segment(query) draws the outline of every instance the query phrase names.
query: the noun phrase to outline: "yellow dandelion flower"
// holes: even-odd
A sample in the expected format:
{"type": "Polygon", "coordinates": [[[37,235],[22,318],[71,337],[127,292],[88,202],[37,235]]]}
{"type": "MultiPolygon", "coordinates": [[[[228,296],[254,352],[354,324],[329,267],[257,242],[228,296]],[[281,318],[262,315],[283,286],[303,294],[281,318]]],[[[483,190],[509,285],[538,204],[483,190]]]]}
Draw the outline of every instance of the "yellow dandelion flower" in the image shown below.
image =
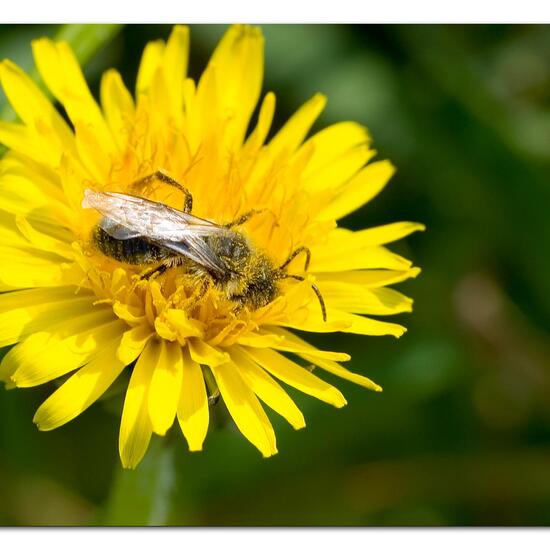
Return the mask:
{"type": "Polygon", "coordinates": [[[369,162],[375,154],[367,130],[354,122],[336,123],[307,139],[308,132],[326,104],[324,96],[316,95],[302,106],[271,139],[267,139],[275,110],[275,95],[264,95],[255,124],[250,122],[261,93],[263,74],[263,37],[257,28],[235,25],[226,32],[197,84],[186,76],[189,42],[188,28],[176,26],[167,42],[155,41],[146,46],[138,73],[135,100],[115,70],[106,71],[101,81],[99,105],[92,96],[74,54],[66,43],[42,39],[32,43],[36,66],[47,88],[65,110],[72,128],[30,78],[10,60],[0,63],[0,82],[20,122],[0,122],[0,141],[9,149],[0,162],[0,346],[11,346],[0,366],[0,379],[9,387],[31,387],[64,377],[58,389],[39,408],[33,420],[41,430],[52,430],[77,417],[100,397],[126,368],[131,371],[121,419],[119,449],[123,467],[134,468],[144,456],[153,433],[164,435],[177,420],[192,452],[202,449],[209,422],[209,393],[218,391],[240,432],[267,457],[278,452],[273,429],[261,401],[298,429],[306,425],[302,414],[278,381],[337,407],[347,404],[341,392],[303,366],[303,362],[378,392],[381,387],[341,365],[349,355],[316,349],[290,330],[402,336],[404,327],[364,315],[382,316],[410,311],[412,300],[386,286],[416,276],[420,270],[384,246],[424,227],[407,221],[353,232],[337,226],[337,221],[378,195],[395,170],[389,161],[369,162]],[[136,226],[136,218],[152,228],[148,210],[139,210],[130,226],[82,205],[87,190],[86,206],[96,206],[93,198],[119,197],[127,208],[132,197],[156,209],[163,203],[171,214],[208,228],[224,226],[230,241],[214,244],[216,233],[181,238],[168,255],[162,241],[136,226]],[[210,263],[212,256],[226,268],[225,280],[210,263]]]}

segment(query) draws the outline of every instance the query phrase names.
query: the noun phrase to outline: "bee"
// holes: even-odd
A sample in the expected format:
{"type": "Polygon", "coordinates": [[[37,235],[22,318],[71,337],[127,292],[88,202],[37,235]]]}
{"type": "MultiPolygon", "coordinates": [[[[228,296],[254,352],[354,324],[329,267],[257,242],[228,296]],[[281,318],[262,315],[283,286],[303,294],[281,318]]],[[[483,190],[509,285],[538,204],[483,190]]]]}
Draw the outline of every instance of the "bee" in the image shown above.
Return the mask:
{"type": "MultiPolygon", "coordinates": [[[[252,311],[269,304],[280,294],[278,281],[289,278],[304,282],[305,276],[286,273],[287,267],[300,253],[305,255],[305,272],[309,266],[311,254],[308,248],[302,246],[294,250],[283,264],[277,267],[264,252],[256,248],[244,234],[235,230],[260,211],[251,210],[230,223],[223,225],[191,215],[193,197],[189,191],[164,171],[160,170],[135,182],[132,187],[144,186],[156,180],[175,187],[186,196],[182,210],[135,195],[112,192],[96,192],[90,189],[85,189],[82,207],[95,209],[103,216],[92,232],[92,241],[96,248],[105,255],[123,263],[146,266],[154,266],[141,276],[146,279],[162,274],[168,269],[180,267],[201,281],[194,303],[201,300],[212,285],[216,288],[230,301],[235,304],[234,313],[246,307],[252,311]]],[[[326,322],[326,307],[322,296],[317,286],[311,282],[311,287],[318,299],[323,319],[326,322]]]]}

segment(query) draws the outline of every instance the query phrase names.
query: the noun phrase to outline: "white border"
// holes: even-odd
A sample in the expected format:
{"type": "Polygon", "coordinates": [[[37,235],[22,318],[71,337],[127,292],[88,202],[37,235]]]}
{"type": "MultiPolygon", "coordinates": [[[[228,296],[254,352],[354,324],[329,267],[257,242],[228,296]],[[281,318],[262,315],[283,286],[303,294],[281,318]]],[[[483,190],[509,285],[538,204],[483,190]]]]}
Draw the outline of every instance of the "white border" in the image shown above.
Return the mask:
{"type": "MultiPolygon", "coordinates": [[[[233,22],[256,23],[389,23],[445,23],[537,23],[550,22],[550,2],[543,0],[523,0],[519,2],[468,0],[453,3],[430,0],[385,0],[381,2],[354,0],[340,0],[336,2],[281,0],[270,2],[243,0],[218,1],[158,0],[143,3],[106,0],[83,1],[67,0],[19,1],[2,3],[1,23],[58,23],[62,22],[125,23],[226,23],[233,22]]],[[[70,548],[97,550],[98,545],[104,544],[108,547],[143,548],[194,548],[245,549],[316,548],[389,548],[462,550],[466,547],[479,548],[517,549],[523,547],[535,550],[549,547],[550,534],[549,530],[491,529],[278,529],[88,529],[0,529],[0,541],[4,548],[23,547],[27,543],[43,550],[70,548]]]]}
{"type": "Polygon", "coordinates": [[[443,22],[464,23],[537,23],[550,22],[550,3],[546,0],[458,0],[453,1],[437,0],[341,0],[329,2],[325,0],[277,0],[273,1],[247,0],[156,0],[152,2],[100,0],[20,0],[12,1],[4,0],[0,14],[0,22],[11,23],[58,23],[62,22],[79,23],[172,23],[177,22],[200,23],[299,23],[439,23],[443,22]]]}
{"type": "Polygon", "coordinates": [[[345,548],[358,549],[368,548],[384,550],[394,548],[412,550],[463,550],[467,548],[497,548],[501,550],[524,548],[531,550],[548,549],[550,540],[550,531],[545,529],[407,529],[347,528],[333,529],[329,528],[305,529],[300,528],[282,529],[176,528],[128,529],[106,528],[100,529],[0,529],[0,540],[4,548],[25,547],[27,543],[43,550],[60,550],[64,549],[95,550],[103,544],[108,548],[130,548],[134,550],[157,548],[170,548],[177,549],[192,548],[228,550],[235,548],[239,550],[260,550],[302,549],[345,548]]]}

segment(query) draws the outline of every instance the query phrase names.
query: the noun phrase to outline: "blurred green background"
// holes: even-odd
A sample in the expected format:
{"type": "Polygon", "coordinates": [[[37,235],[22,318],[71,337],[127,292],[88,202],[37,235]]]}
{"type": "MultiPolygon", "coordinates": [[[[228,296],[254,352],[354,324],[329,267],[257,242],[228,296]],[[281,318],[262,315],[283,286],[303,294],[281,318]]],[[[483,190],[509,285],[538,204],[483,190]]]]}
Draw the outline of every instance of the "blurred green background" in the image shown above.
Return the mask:
{"type": "MultiPolygon", "coordinates": [[[[297,392],[291,392],[306,416],[307,428],[296,433],[272,414],[278,437],[279,455],[266,461],[231,425],[211,430],[203,453],[189,454],[178,428],[172,429],[172,445],[156,439],[137,472],[122,472],[117,453],[119,416],[111,413],[121,402],[100,402],[64,428],[41,434],[32,423],[32,415],[54,387],[0,392],[0,525],[84,524],[265,525],[550,525],[550,116],[550,26],[397,26],[263,25],[266,42],[265,90],[276,91],[278,102],[277,126],[317,90],[325,93],[330,101],[316,128],[342,120],[355,120],[369,127],[380,158],[390,158],[399,169],[388,188],[370,204],[342,221],[344,226],[358,228],[401,220],[422,221],[429,229],[392,247],[424,269],[420,277],[397,287],[415,299],[415,313],[394,318],[410,329],[401,340],[343,335],[323,337],[322,347],[352,352],[352,369],[370,376],[385,388],[377,395],[343,381],[338,381],[350,404],[340,411],[297,392]]],[[[9,57],[30,71],[33,66],[29,41],[35,37],[60,35],[74,42],[95,94],[102,71],[112,66],[120,69],[128,86],[133,87],[141,52],[148,40],[168,37],[170,25],[74,26],[0,26],[0,58],[9,57]]],[[[198,78],[225,26],[191,26],[191,76],[198,78]]],[[[224,412],[218,404],[213,424],[224,425],[224,412]]],[[[0,96],[0,112],[9,119],[4,96],[0,96]]]]}

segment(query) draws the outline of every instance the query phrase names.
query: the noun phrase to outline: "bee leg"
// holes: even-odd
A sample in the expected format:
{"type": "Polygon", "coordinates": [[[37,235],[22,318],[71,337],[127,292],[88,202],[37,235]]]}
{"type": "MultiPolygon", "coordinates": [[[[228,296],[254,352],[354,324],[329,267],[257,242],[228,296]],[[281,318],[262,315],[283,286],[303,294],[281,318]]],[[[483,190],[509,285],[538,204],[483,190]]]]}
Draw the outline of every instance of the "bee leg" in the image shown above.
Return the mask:
{"type": "Polygon", "coordinates": [[[238,302],[233,308],[231,311],[234,316],[235,314],[236,318],[244,308],[244,304],[242,302],[238,302]]]}
{"type": "Polygon", "coordinates": [[[167,270],[169,266],[164,263],[162,263],[154,268],[143,273],[140,277],[142,280],[150,280],[151,278],[159,276],[167,270]]]}
{"type": "Polygon", "coordinates": [[[191,295],[189,299],[189,303],[186,305],[186,309],[190,310],[194,308],[204,297],[208,291],[211,285],[212,280],[208,277],[205,277],[202,282],[197,292],[195,292],[191,295]]]}
{"type": "Polygon", "coordinates": [[[159,169],[151,174],[135,181],[132,185],[134,187],[145,186],[154,181],[160,181],[178,189],[185,195],[184,204],[182,211],[185,213],[189,213],[192,211],[193,199],[191,192],[162,169],[159,169]]]}
{"type": "Polygon", "coordinates": [[[233,227],[239,226],[245,223],[255,215],[263,212],[266,210],[254,210],[254,209],[245,213],[231,222],[222,226],[229,229],[233,227]]]}
{"type": "Polygon", "coordinates": [[[311,254],[310,249],[304,246],[300,246],[292,252],[290,254],[286,261],[279,267],[279,270],[283,270],[301,253],[305,253],[306,256],[304,268],[304,271],[307,271],[310,263],[311,258],[311,254]]]}
{"type": "MultiPolygon", "coordinates": [[[[323,319],[325,323],[327,320],[326,308],[324,300],[320,291],[318,287],[314,283],[310,283],[312,289],[316,295],[320,305],[323,319]]],[[[305,277],[297,275],[284,273],[285,272],[280,272],[278,279],[282,279],[291,278],[300,281],[306,281],[305,277]]]]}

